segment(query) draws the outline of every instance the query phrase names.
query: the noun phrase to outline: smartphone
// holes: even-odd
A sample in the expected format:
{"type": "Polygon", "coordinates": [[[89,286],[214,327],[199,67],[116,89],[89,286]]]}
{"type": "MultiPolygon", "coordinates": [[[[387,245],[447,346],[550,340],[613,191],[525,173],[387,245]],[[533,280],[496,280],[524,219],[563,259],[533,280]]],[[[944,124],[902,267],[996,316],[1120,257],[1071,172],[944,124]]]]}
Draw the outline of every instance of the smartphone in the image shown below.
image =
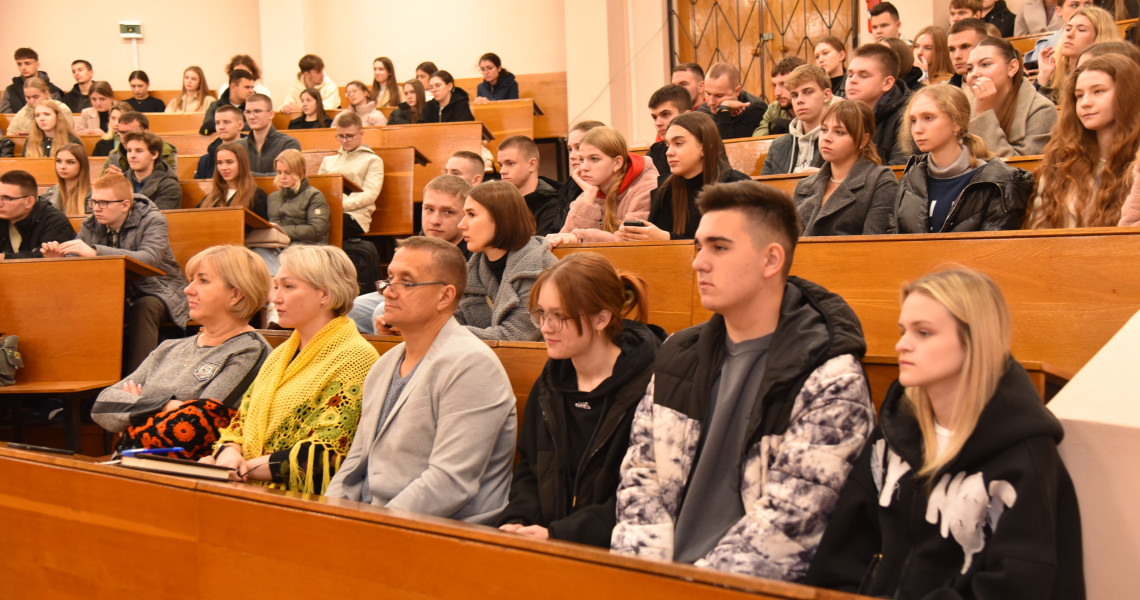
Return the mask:
{"type": "Polygon", "coordinates": [[[39,446],[12,442],[7,443],[7,448],[14,449],[43,452],[66,455],[75,455],[74,451],[68,449],[64,449],[39,446]]]}
{"type": "Polygon", "coordinates": [[[621,224],[624,226],[630,226],[643,227],[647,225],[641,220],[626,220],[621,224]]]}

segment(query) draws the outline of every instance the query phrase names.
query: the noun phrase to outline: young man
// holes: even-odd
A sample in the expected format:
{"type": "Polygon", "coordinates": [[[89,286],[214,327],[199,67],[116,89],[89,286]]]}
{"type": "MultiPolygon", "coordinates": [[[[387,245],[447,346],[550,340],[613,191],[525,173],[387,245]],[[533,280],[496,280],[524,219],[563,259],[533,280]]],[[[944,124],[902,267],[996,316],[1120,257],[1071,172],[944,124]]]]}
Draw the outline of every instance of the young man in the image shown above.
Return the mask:
{"type": "Polygon", "coordinates": [[[338,87],[325,73],[325,65],[322,58],[314,54],[306,54],[299,60],[298,67],[300,72],[297,79],[286,98],[285,105],[280,109],[286,113],[301,113],[301,107],[300,93],[308,88],[315,88],[320,92],[323,107],[328,111],[339,108],[341,102],[338,87]]]}
{"type": "Polygon", "coordinates": [[[1001,33],[1000,37],[1010,37],[1014,35],[1014,29],[1016,17],[1014,13],[1009,9],[1005,0],[981,0],[982,6],[982,20],[997,27],[1001,33]]]}
{"type": "Polygon", "coordinates": [[[466,260],[457,247],[440,239],[419,236],[401,240],[388,270],[390,283],[385,289],[385,321],[400,330],[404,341],[377,360],[364,382],[362,414],[351,448],[324,495],[345,499],[391,508],[482,524],[493,524],[507,503],[515,450],[517,421],[514,395],[505,370],[488,346],[452,317],[467,284],[466,260]]]}
{"type": "Polygon", "coordinates": [[[823,166],[823,159],[818,150],[818,141],[823,113],[832,100],[830,79],[822,68],[812,65],[804,65],[795,69],[788,77],[786,82],[795,116],[789,127],[789,133],[775,140],[772,144],[763,164],[761,175],[796,173],[817,169],[823,166]]]}
{"type": "MultiPolygon", "coordinates": [[[[211,135],[216,132],[215,114],[219,107],[229,104],[236,107],[244,113],[247,100],[254,94],[255,80],[252,74],[247,70],[238,68],[232,71],[229,78],[228,96],[226,100],[219,99],[211,104],[205,114],[199,133],[203,135],[211,135]]],[[[244,128],[248,131],[248,125],[244,128]]]]}
{"type": "Polygon", "coordinates": [[[19,75],[12,78],[12,84],[5,89],[3,96],[0,100],[0,113],[17,113],[28,103],[23,94],[29,79],[38,78],[44,82],[48,89],[43,97],[50,97],[55,100],[60,100],[63,94],[62,90],[51,83],[48,74],[39,70],[39,62],[38,55],[32,48],[19,48],[13,53],[19,75]]]}
{"type": "Polygon", "coordinates": [[[1078,9],[1098,5],[1092,0],[1058,0],[1056,10],[1060,17],[1062,26],[1048,36],[1038,39],[1033,49],[1025,54],[1025,67],[1031,69],[1036,69],[1042,52],[1046,48],[1058,49],[1064,30],[1064,26],[1078,9]]]}
{"type": "Polygon", "coordinates": [[[71,110],[66,104],[58,100],[51,98],[49,84],[38,77],[31,77],[25,83],[22,91],[25,103],[21,109],[10,119],[7,130],[7,135],[27,135],[35,128],[34,111],[34,105],[42,99],[49,99],[56,104],[65,120],[74,127],[74,122],[71,110]]]}
{"type": "MultiPolygon", "coordinates": [[[[337,154],[325,157],[319,167],[318,174],[340,174],[360,187],[362,191],[344,194],[342,206],[344,213],[343,237],[347,239],[360,236],[369,231],[376,200],[382,189],[384,177],[384,161],[373,152],[371,148],[363,144],[362,120],[355,112],[344,112],[335,119],[336,138],[341,147],[337,154]]],[[[299,150],[300,146],[296,139],[290,138],[299,150]]],[[[249,105],[255,105],[252,98],[249,105]]]]}
{"type": "Polygon", "coordinates": [[[0,175],[0,259],[25,259],[42,257],[41,246],[47,242],[65,242],[75,237],[75,232],[67,217],[48,201],[37,200],[38,188],[35,178],[23,170],[11,170],[0,175]]]}
{"type": "Polygon", "coordinates": [[[896,165],[905,164],[909,157],[898,140],[898,131],[909,97],[909,92],[903,83],[894,76],[898,71],[898,57],[893,51],[885,46],[875,43],[861,46],[855,50],[849,66],[846,87],[847,99],[862,102],[873,110],[875,121],[875,130],[873,139],[884,165],[896,165]]]}
{"type": "Polygon", "coordinates": [[[672,121],[676,116],[690,111],[688,104],[689,93],[682,86],[669,84],[655,91],[651,96],[648,104],[657,134],[657,141],[649,147],[647,154],[652,160],[659,173],[658,181],[662,182],[670,176],[671,172],[666,155],[668,149],[664,137],[672,121]]]}
{"type": "Polygon", "coordinates": [[[482,157],[478,154],[470,151],[465,151],[461,150],[452,154],[445,165],[444,174],[456,176],[460,177],[468,182],[472,186],[477,185],[483,181],[485,169],[485,164],[482,157]]]}
{"type": "Polygon", "coordinates": [[[160,158],[164,142],[152,131],[129,131],[121,135],[122,146],[129,168],[126,172],[135,194],[145,196],[160,210],[182,209],[181,190],[176,173],[160,158]]]}
{"type": "Polygon", "coordinates": [[[617,522],[610,545],[614,551],[772,579],[796,582],[803,577],[842,486],[876,419],[860,361],[866,348],[858,318],[842,298],[811,282],[788,276],[801,226],[788,194],[751,180],[707,186],[698,200],[702,215],[696,235],[697,253],[693,263],[702,305],[715,313],[710,321],[673,334],[658,351],[653,379],[635,414],[617,496],[617,522]]]}
{"type": "Polygon", "coordinates": [[[712,65],[705,79],[705,92],[706,102],[697,109],[713,116],[723,140],[752,136],[760,122],[767,107],[760,98],[742,90],[740,70],[727,62],[719,62],[712,65]]]}
{"type": "MultiPolygon", "coordinates": [[[[145,114],[132,111],[126,111],[121,114],[116,130],[121,142],[123,135],[129,132],[138,132],[149,131],[149,119],[145,114]]],[[[104,166],[102,174],[112,173],[125,174],[131,169],[125,152],[121,143],[119,149],[109,154],[104,166]]],[[[167,164],[171,173],[177,174],[177,148],[168,142],[162,141],[161,161],[167,164]]]]}
{"type": "Polygon", "coordinates": [[[538,175],[540,153],[537,144],[531,139],[525,136],[512,136],[503,141],[497,149],[497,159],[500,165],[500,173],[501,179],[515,186],[521,193],[535,218],[537,230],[535,235],[544,236],[550,233],[557,233],[561,229],[558,225],[559,209],[557,182],[552,183],[538,175]]]}
{"type": "Polygon", "coordinates": [[[250,169],[254,176],[275,176],[274,160],[281,151],[288,149],[301,150],[301,145],[296,138],[280,132],[273,127],[272,122],[274,114],[272,100],[267,96],[260,94],[254,94],[248,98],[244,114],[251,133],[244,140],[250,163],[250,169]]]}
{"type": "Polygon", "coordinates": [[[73,61],[71,65],[71,70],[76,83],[63,97],[63,101],[68,105],[73,113],[80,113],[83,109],[91,106],[89,96],[93,83],[93,70],[90,62],[81,59],[73,61]]]}
{"type": "Polygon", "coordinates": [[[792,71],[806,63],[801,57],[789,56],[780,59],[773,67],[771,74],[774,90],[775,101],[769,104],[765,113],[760,123],[752,135],[757,137],[787,133],[789,124],[793,117],[791,113],[791,100],[785,84],[788,77],[792,71]]]}
{"type": "Polygon", "coordinates": [[[216,153],[219,146],[223,143],[240,140],[243,126],[245,122],[243,113],[239,108],[228,104],[216,109],[214,116],[214,123],[218,136],[207,148],[207,153],[200,157],[194,176],[195,179],[209,179],[213,177],[216,164],[216,153]]]}
{"type": "Polygon", "coordinates": [[[899,13],[896,7],[891,2],[882,2],[870,8],[868,12],[872,36],[875,42],[880,42],[886,38],[901,38],[901,23],[899,13]]]}
{"type": "Polygon", "coordinates": [[[42,248],[44,257],[57,257],[71,254],[83,257],[115,255],[126,255],[162,271],[163,275],[143,278],[127,285],[126,329],[124,343],[124,374],[132,373],[158,344],[159,326],[168,317],[180,328],[184,329],[188,318],[188,303],[183,291],[187,284],[171,249],[166,218],[146,197],[132,193],[130,182],[120,174],[109,174],[101,177],[92,184],[93,215],[84,220],[77,239],[66,242],[47,242],[42,248]]]}
{"type": "Polygon", "coordinates": [[[969,55],[972,50],[980,41],[988,36],[986,31],[987,25],[979,19],[967,18],[958,21],[951,26],[948,36],[948,47],[955,74],[946,82],[950,85],[958,87],[966,92],[968,96],[973,96],[964,80],[967,71],[969,55]]]}
{"type": "Polygon", "coordinates": [[[982,19],[982,0],[951,0],[949,6],[949,24],[952,26],[959,21],[967,18],[982,19]]]}
{"type": "Polygon", "coordinates": [[[691,100],[690,99],[691,110],[697,110],[704,100],[704,84],[705,74],[703,69],[697,63],[682,63],[673,67],[672,73],[671,84],[681,86],[689,93],[691,100]]]}

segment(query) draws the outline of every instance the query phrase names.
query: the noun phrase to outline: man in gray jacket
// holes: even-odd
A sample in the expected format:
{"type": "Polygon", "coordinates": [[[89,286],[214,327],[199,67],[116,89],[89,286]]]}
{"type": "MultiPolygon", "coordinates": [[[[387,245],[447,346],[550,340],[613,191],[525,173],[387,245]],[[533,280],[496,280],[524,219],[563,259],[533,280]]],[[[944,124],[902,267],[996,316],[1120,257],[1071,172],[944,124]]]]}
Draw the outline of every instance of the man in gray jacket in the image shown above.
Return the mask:
{"type": "Polygon", "coordinates": [[[494,524],[507,503],[514,457],[517,422],[515,400],[506,372],[492,351],[451,316],[466,287],[467,268],[461,250],[445,240],[416,236],[401,241],[388,269],[390,278],[385,289],[385,321],[403,332],[404,342],[381,356],[364,381],[362,414],[349,452],[327,489],[326,496],[482,524],[494,524]]]}

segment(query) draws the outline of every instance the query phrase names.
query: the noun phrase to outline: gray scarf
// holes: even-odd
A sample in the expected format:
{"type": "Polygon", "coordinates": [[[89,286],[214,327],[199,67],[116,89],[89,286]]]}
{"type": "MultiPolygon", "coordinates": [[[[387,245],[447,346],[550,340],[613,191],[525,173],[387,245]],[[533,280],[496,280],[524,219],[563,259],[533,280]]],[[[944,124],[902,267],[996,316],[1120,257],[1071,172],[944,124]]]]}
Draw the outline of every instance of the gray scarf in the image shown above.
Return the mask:
{"type": "Polygon", "coordinates": [[[928,159],[927,166],[929,176],[938,179],[951,179],[961,175],[971,170],[985,165],[985,161],[978,159],[979,164],[971,169],[970,162],[971,155],[965,145],[960,144],[960,153],[956,160],[945,167],[940,167],[934,163],[932,154],[928,159]]]}

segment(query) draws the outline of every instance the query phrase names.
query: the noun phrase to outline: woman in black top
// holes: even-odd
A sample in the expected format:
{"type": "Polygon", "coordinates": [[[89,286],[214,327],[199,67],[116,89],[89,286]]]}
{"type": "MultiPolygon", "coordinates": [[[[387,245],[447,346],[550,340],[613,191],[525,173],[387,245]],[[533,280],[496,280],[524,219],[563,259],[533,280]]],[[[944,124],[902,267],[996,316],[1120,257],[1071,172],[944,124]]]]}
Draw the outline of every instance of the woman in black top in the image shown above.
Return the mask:
{"type": "Polygon", "coordinates": [[[388,118],[388,125],[409,124],[414,124],[422,122],[422,112],[425,105],[425,92],[424,88],[418,79],[411,79],[403,84],[402,89],[405,99],[388,118]]]}
{"type": "Polygon", "coordinates": [[[138,70],[131,73],[129,77],[129,82],[133,97],[125,100],[136,112],[145,113],[161,113],[165,111],[165,103],[160,99],[150,96],[149,91],[149,77],[144,71],[138,70]]]}
{"type": "Polygon", "coordinates": [[[430,77],[430,92],[433,98],[425,104],[421,121],[429,123],[475,121],[469,105],[469,95],[464,90],[455,87],[453,77],[446,71],[440,70],[430,77]]]}
{"type": "Polygon", "coordinates": [[[332,120],[324,109],[320,92],[314,88],[307,88],[300,93],[301,116],[289,122],[288,129],[301,129],[324,128],[332,127],[332,120]]]}

